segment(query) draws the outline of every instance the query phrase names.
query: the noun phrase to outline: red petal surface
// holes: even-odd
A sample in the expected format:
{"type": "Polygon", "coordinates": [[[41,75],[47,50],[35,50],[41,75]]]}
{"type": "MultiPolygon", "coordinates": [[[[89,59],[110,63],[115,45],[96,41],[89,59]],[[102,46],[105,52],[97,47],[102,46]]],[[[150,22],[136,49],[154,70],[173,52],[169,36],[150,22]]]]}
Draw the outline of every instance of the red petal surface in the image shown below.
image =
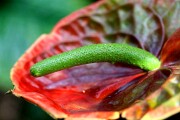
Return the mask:
{"type": "Polygon", "coordinates": [[[180,112],[180,86],[179,87],[180,79],[180,29],[177,29],[170,37],[167,41],[162,50],[161,57],[162,64],[164,65],[163,67],[171,69],[172,72],[170,77],[165,81],[167,82],[155,92],[144,100],[124,110],[122,116],[128,119],[164,119],[170,116],[179,112],[180,112]]]}
{"type": "Polygon", "coordinates": [[[87,64],[56,72],[42,77],[35,78],[29,74],[30,67],[35,63],[48,57],[85,45],[90,44],[115,42],[118,43],[125,43],[145,49],[151,52],[157,56],[159,53],[164,42],[164,27],[162,23],[162,19],[148,6],[141,6],[138,0],[133,2],[128,3],[124,1],[119,2],[113,1],[101,1],[77,12],[59,22],[50,35],[42,35],[25,53],[18,61],[13,68],[11,72],[11,77],[12,81],[15,86],[13,93],[18,96],[21,96],[26,99],[42,108],[55,118],[60,118],[69,117],[69,119],[74,118],[84,118],[84,116],[88,116],[90,118],[115,119],[119,117],[117,113],[133,104],[137,100],[142,99],[160,87],[165,82],[170,72],[165,70],[160,70],[147,73],[137,68],[120,64],[100,63],[87,64]],[[141,12],[143,13],[138,15],[132,14],[133,9],[136,14],[141,12]],[[142,21],[147,21],[142,25],[142,21]],[[124,22],[128,20],[128,24],[124,22]]]}
{"type": "Polygon", "coordinates": [[[179,68],[180,66],[175,67],[177,68],[173,68],[173,72],[163,85],[155,92],[146,98],[146,99],[135,104],[123,111],[122,116],[126,118],[131,120],[132,119],[138,120],[141,119],[145,120],[148,119],[164,119],[170,116],[179,112],[180,112],[180,85],[179,87],[180,79],[180,73],[179,68]]]}
{"type": "Polygon", "coordinates": [[[36,104],[44,109],[51,114],[54,118],[60,118],[68,116],[76,116],[81,115],[81,113],[87,114],[90,112],[94,112],[103,111],[106,113],[99,113],[99,116],[107,118],[106,112],[109,113],[110,117],[114,116],[114,113],[109,111],[115,111],[115,113],[129,106],[136,100],[141,98],[145,96],[149,93],[157,89],[166,79],[166,76],[164,79],[164,73],[160,71],[147,75],[147,73],[142,73],[142,71],[135,68],[130,68],[120,65],[114,65],[107,63],[97,63],[79,66],[69,69],[57,72],[46,76],[35,78],[31,76],[29,72],[30,66],[38,61],[57,53],[64,51],[55,44],[58,40],[56,37],[43,35],[36,42],[19,60],[14,67],[12,71],[11,76],[15,86],[13,93],[18,96],[22,96],[28,100],[36,104]],[[160,80],[156,81],[155,77],[156,78],[161,78],[160,80]]]}
{"type": "Polygon", "coordinates": [[[180,27],[169,39],[164,46],[162,50],[161,59],[162,63],[167,66],[168,65],[173,65],[180,64],[180,27]]]}

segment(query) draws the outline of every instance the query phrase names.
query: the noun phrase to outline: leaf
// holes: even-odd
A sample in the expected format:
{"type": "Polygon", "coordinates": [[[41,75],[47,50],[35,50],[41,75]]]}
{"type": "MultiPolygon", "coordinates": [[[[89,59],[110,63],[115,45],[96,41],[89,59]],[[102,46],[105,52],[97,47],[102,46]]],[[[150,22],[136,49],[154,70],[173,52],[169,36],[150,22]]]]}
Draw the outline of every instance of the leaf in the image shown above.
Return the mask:
{"type": "Polygon", "coordinates": [[[49,35],[42,35],[26,52],[18,61],[13,68],[11,74],[11,78],[16,88],[12,91],[15,95],[23,97],[42,108],[49,113],[55,118],[65,118],[70,119],[74,117],[76,118],[80,117],[81,119],[86,114],[89,118],[98,119],[116,119],[119,117],[118,112],[122,112],[125,108],[129,107],[139,100],[142,100],[152,93],[165,83],[170,74],[173,75],[169,69],[163,69],[164,66],[158,70],[149,72],[144,72],[138,68],[117,63],[116,64],[104,63],[98,63],[83,65],[60,71],[41,77],[35,78],[30,75],[29,68],[35,63],[45,58],[89,44],[106,43],[126,43],[146,50],[159,57],[162,48],[166,41],[163,20],[154,7],[155,6],[161,7],[155,1],[148,5],[152,1],[141,2],[134,0],[135,1],[115,0],[109,0],[105,1],[100,1],[72,14],[59,22],[49,35]]]}
{"type": "MultiPolygon", "coordinates": [[[[89,14],[91,15],[85,15],[81,16],[81,14],[78,19],[71,22],[72,26],[68,26],[66,25],[61,27],[61,23],[63,23],[63,20],[55,27],[54,32],[61,33],[63,38],[68,34],[71,35],[76,29],[80,29],[79,32],[83,32],[83,34],[87,34],[88,32],[88,37],[87,39],[85,35],[83,39],[84,40],[89,39],[89,37],[96,38],[94,37],[101,39],[101,41],[106,42],[110,42],[123,43],[123,42],[137,46],[147,50],[155,54],[156,55],[158,54],[164,40],[164,36],[163,27],[161,19],[157,15],[150,7],[146,6],[142,6],[139,4],[127,3],[123,1],[119,1],[113,0],[107,2],[107,4],[103,4],[96,9],[97,10],[89,14]],[[60,29],[60,31],[59,32],[56,28],[60,29]],[[68,28],[70,29],[71,27],[71,30],[67,30],[68,28]],[[143,21],[144,23],[141,22],[143,21]],[[155,44],[152,43],[157,43],[155,44]]],[[[76,33],[78,37],[80,33],[76,33]]],[[[85,45],[88,43],[84,43],[85,45]]]]}
{"type": "MultiPolygon", "coordinates": [[[[151,119],[164,119],[179,112],[180,112],[179,106],[180,100],[180,95],[179,97],[180,91],[180,76],[172,74],[167,81],[163,86],[151,95],[144,100],[128,108],[124,111],[123,110],[122,116],[128,119],[142,119],[146,120],[151,119]]],[[[179,71],[178,69],[177,71],[179,71]]]]}
{"type": "Polygon", "coordinates": [[[169,39],[164,46],[164,48],[162,50],[161,57],[161,61],[164,63],[162,64],[168,65],[166,64],[170,65],[173,65],[180,64],[180,48],[179,50],[180,46],[180,28],[174,33],[173,34],[169,39]]]}
{"type": "Polygon", "coordinates": [[[180,45],[180,29],[178,29],[167,41],[162,50],[161,57],[162,64],[166,65],[165,66],[165,67],[169,65],[169,67],[172,71],[172,73],[171,75],[163,86],[158,89],[158,90],[143,101],[134,105],[123,112],[123,117],[130,119],[154,119],[163,119],[168,117],[176,113],[180,112],[179,106],[180,98],[179,94],[180,92],[180,55],[180,49],[179,51],[180,45]]]}

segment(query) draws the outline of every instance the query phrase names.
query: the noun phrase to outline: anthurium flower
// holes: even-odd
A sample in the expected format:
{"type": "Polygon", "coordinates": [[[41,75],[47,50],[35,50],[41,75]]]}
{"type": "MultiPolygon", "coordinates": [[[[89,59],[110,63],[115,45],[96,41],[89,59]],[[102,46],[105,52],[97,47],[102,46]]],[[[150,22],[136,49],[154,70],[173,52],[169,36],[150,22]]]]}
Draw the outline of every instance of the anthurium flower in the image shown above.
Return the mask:
{"type": "MultiPolygon", "coordinates": [[[[11,73],[11,78],[15,88],[11,91],[17,96],[22,97],[45,110],[47,112],[54,118],[78,119],[118,119],[121,112],[125,118],[142,118],[147,112],[150,117],[151,113],[148,113],[161,104],[161,102],[153,102],[154,98],[158,98],[158,96],[169,95],[169,98],[173,97],[171,101],[179,102],[178,100],[180,91],[179,87],[180,75],[180,29],[177,28],[180,27],[179,1],[169,0],[165,1],[149,0],[102,0],[72,14],[59,22],[55,27],[50,34],[41,36],[22,56],[13,67],[11,73]],[[82,65],[63,70],[41,77],[32,77],[29,71],[31,66],[39,61],[52,56],[58,54],[89,44],[96,44],[99,43],[125,43],[148,51],[156,56],[161,62],[161,67],[157,70],[147,72],[135,67],[118,63],[113,64],[104,62],[82,65]],[[175,89],[172,93],[162,94],[165,91],[172,88],[175,89]],[[134,111],[138,106],[140,115],[134,111]],[[148,108],[145,110],[141,110],[141,108],[148,108]],[[130,115],[129,113],[133,111],[130,115]]],[[[171,105],[171,107],[174,111],[172,114],[179,112],[179,104],[171,105]]],[[[166,107],[167,103],[164,103],[166,100],[163,96],[162,103],[166,104],[162,107],[166,107]]],[[[169,116],[166,111],[160,115],[169,116]]]]}

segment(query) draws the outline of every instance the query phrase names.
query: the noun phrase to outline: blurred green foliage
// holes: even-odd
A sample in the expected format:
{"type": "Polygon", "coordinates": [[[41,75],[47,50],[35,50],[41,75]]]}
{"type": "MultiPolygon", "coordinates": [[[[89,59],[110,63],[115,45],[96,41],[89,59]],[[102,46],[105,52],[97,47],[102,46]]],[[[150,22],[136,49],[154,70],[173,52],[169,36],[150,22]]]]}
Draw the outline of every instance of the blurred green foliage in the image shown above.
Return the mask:
{"type": "Polygon", "coordinates": [[[94,1],[92,0],[0,0],[0,120],[51,120],[52,118],[38,107],[27,102],[25,100],[14,97],[12,94],[8,95],[4,95],[5,92],[13,88],[10,78],[10,70],[14,64],[19,58],[27,49],[41,34],[45,33],[49,33],[59,20],[76,10],[88,5],[94,1]]]}
{"type": "Polygon", "coordinates": [[[92,2],[92,0],[1,0],[0,3],[0,89],[4,91],[6,91],[13,88],[9,77],[10,69],[11,69],[13,65],[18,59],[25,51],[41,34],[45,33],[49,33],[56,23],[62,18],[66,16],[72,12],[85,6],[86,6],[92,2]]]}

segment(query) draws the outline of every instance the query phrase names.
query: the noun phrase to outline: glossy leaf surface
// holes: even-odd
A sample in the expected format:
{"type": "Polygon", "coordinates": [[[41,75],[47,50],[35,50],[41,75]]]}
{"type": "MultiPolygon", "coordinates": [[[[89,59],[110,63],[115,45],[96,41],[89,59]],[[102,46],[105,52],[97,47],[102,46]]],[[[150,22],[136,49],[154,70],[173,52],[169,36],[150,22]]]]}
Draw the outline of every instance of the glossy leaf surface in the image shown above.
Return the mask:
{"type": "MultiPolygon", "coordinates": [[[[167,17],[169,12],[171,12],[171,7],[164,6],[164,2],[150,1],[142,1],[136,0],[132,1],[120,0],[109,0],[105,1],[100,1],[86,8],[76,12],[59,22],[49,35],[43,35],[33,44],[14,66],[11,73],[11,78],[15,87],[13,93],[18,96],[21,96],[39,106],[51,114],[54,118],[60,118],[69,117],[66,119],[75,118],[82,118],[87,117],[92,118],[117,119],[119,116],[119,112],[130,106],[136,101],[145,99],[149,95],[161,87],[165,86],[171,78],[175,77],[175,73],[179,73],[179,55],[178,45],[171,50],[176,52],[172,58],[173,59],[169,59],[171,52],[166,52],[168,48],[168,42],[166,38],[169,38],[169,31],[165,28],[172,28],[174,30],[178,28],[178,26],[170,26],[170,19],[179,14],[171,13],[171,17],[167,17]],[[117,63],[116,64],[104,63],[96,63],[83,65],[60,71],[41,77],[35,78],[30,75],[29,70],[32,65],[37,62],[48,57],[82,46],[90,44],[105,43],[126,43],[146,50],[152,53],[162,60],[162,67],[158,70],[149,72],[145,72],[135,67],[125,65],[117,63]],[[176,63],[173,69],[172,66],[168,66],[170,62],[177,62],[176,63]],[[166,8],[167,13],[161,12],[166,8]],[[161,50],[163,51],[161,55],[161,50]]],[[[175,5],[175,1],[171,1],[171,5],[175,5]]],[[[174,38],[169,39],[174,42],[174,38]]],[[[124,115],[128,118],[130,116],[124,115]]]]}
{"type": "Polygon", "coordinates": [[[172,115],[176,113],[180,112],[180,106],[179,108],[180,100],[180,95],[179,97],[180,91],[180,61],[179,63],[180,57],[180,33],[180,29],[178,29],[169,39],[164,46],[161,56],[161,61],[163,62],[164,66],[164,67],[168,67],[170,68],[172,72],[170,76],[167,80],[166,83],[164,83],[162,87],[158,89],[158,90],[148,97],[143,101],[134,105],[123,112],[123,117],[125,117],[129,119],[140,119],[142,116],[143,118],[142,119],[163,119],[172,115]]]}

